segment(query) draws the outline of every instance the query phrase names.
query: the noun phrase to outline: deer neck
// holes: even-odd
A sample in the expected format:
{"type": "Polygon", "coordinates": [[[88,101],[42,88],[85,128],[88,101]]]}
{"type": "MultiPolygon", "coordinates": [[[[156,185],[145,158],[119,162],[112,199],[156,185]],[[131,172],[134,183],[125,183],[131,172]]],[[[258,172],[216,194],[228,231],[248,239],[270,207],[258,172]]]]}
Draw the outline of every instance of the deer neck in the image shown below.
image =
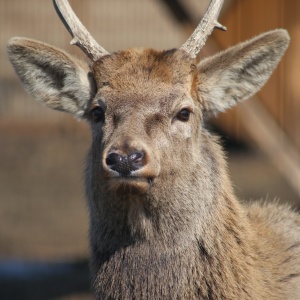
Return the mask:
{"type": "Polygon", "coordinates": [[[244,253],[252,253],[251,246],[252,234],[249,230],[243,214],[234,199],[228,198],[219,205],[217,198],[215,202],[216,206],[209,216],[204,216],[199,213],[197,223],[188,222],[177,216],[165,215],[160,217],[156,216],[157,220],[151,219],[148,224],[143,224],[140,220],[140,225],[147,228],[151,225],[151,233],[142,237],[141,232],[133,234],[127,221],[122,224],[128,228],[122,231],[122,235],[108,229],[92,228],[91,238],[92,242],[92,272],[94,276],[95,289],[99,299],[105,299],[105,295],[122,295],[126,299],[157,299],[163,295],[170,299],[204,299],[210,297],[217,299],[233,299],[237,292],[235,287],[239,285],[241,291],[246,293],[240,295],[240,299],[246,299],[247,293],[251,293],[252,278],[258,278],[258,274],[253,274],[254,258],[244,253]],[[221,290],[223,286],[217,284],[223,280],[227,280],[226,290],[221,290]],[[161,230],[171,225],[172,223],[172,228],[168,230],[161,230]]]}

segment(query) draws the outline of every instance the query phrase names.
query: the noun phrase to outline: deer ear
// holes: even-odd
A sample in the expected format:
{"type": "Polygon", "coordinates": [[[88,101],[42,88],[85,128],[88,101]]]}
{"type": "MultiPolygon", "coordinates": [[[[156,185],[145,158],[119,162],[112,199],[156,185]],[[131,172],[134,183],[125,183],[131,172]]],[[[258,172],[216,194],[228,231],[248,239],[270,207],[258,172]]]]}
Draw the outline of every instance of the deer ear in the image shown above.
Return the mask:
{"type": "Polygon", "coordinates": [[[215,113],[223,111],[250,97],[262,87],[271,75],[288,46],[289,42],[289,35],[285,30],[279,29],[262,34],[243,43],[237,45],[211,57],[205,59],[197,66],[199,74],[199,78],[198,91],[204,103],[204,110],[215,113]]]}
{"type": "Polygon", "coordinates": [[[69,112],[79,117],[83,115],[88,104],[95,93],[95,84],[89,68],[86,64],[61,50],[41,42],[22,38],[12,38],[8,44],[8,52],[10,60],[13,65],[25,88],[38,102],[42,102],[52,109],[69,112]]]}

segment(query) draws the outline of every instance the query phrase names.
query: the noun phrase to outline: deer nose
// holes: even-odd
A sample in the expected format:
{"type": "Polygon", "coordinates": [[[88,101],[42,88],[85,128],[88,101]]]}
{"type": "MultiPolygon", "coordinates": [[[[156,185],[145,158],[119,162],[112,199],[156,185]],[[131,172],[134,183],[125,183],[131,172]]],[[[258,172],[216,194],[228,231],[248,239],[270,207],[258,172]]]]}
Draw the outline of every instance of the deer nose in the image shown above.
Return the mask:
{"type": "Polygon", "coordinates": [[[132,171],[135,171],[141,168],[145,165],[145,153],[142,151],[133,151],[133,152],[127,155],[121,155],[115,152],[112,152],[108,154],[105,161],[108,168],[119,173],[120,175],[125,177],[130,175],[132,171]]]}

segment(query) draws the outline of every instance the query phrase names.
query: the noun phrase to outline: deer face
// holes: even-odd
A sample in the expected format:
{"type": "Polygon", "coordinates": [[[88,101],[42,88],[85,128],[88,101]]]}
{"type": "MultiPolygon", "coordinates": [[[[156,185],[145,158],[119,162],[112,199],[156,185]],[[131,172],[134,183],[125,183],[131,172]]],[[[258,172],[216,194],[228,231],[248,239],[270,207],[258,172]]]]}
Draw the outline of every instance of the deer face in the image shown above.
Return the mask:
{"type": "Polygon", "coordinates": [[[193,153],[192,146],[197,143],[197,136],[201,115],[200,104],[197,98],[196,90],[197,73],[195,69],[194,60],[183,50],[157,51],[146,49],[133,49],[127,51],[119,52],[110,56],[106,56],[95,63],[92,68],[97,85],[97,93],[91,104],[87,116],[91,123],[94,139],[96,143],[93,147],[98,149],[94,155],[101,155],[101,177],[109,181],[112,190],[123,192],[146,192],[157,178],[169,172],[173,160],[181,161],[185,153],[193,153]]]}
{"type": "Polygon", "coordinates": [[[147,49],[135,49],[109,54],[92,39],[84,27],[78,23],[66,0],[53,1],[61,15],[65,15],[65,24],[74,37],[74,42],[86,52],[93,62],[92,68],[61,50],[46,44],[28,39],[14,38],[9,42],[8,51],[10,59],[25,87],[36,100],[44,103],[51,108],[71,113],[80,118],[88,120],[92,127],[93,141],[91,156],[94,185],[98,182],[108,182],[109,190],[118,193],[147,193],[157,180],[172,186],[171,173],[179,177],[184,174],[182,183],[186,182],[193,169],[201,170],[206,167],[205,157],[209,151],[203,150],[204,132],[202,128],[202,115],[222,111],[251,96],[262,87],[271,74],[288,46],[289,36],[285,30],[275,30],[261,35],[202,61],[196,67],[195,57],[208,35],[215,26],[221,26],[215,21],[223,1],[212,0],[205,17],[185,44],[179,50],[159,51],[147,49]],[[197,167],[202,160],[202,169],[197,167]],[[80,42],[79,37],[85,39],[80,42]]]}

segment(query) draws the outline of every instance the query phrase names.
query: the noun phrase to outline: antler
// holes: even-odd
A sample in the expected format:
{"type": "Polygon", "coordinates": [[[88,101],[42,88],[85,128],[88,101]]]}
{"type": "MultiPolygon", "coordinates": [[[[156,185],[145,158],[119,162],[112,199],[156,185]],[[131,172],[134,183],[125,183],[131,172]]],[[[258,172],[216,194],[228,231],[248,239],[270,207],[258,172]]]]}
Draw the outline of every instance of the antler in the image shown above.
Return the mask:
{"type": "Polygon", "coordinates": [[[72,45],[76,45],[93,61],[95,61],[107,54],[110,54],[106,50],[97,43],[75,14],[72,9],[67,0],[52,0],[56,11],[65,26],[73,38],[71,42],[72,45]]]}
{"type": "Polygon", "coordinates": [[[223,4],[223,0],[211,0],[208,8],[205,14],[197,27],[192,34],[184,44],[180,48],[190,53],[192,57],[196,57],[199,52],[204,45],[208,37],[212,32],[214,28],[216,28],[225,31],[227,30],[225,26],[221,25],[217,20],[222,6],[223,4]]]}

